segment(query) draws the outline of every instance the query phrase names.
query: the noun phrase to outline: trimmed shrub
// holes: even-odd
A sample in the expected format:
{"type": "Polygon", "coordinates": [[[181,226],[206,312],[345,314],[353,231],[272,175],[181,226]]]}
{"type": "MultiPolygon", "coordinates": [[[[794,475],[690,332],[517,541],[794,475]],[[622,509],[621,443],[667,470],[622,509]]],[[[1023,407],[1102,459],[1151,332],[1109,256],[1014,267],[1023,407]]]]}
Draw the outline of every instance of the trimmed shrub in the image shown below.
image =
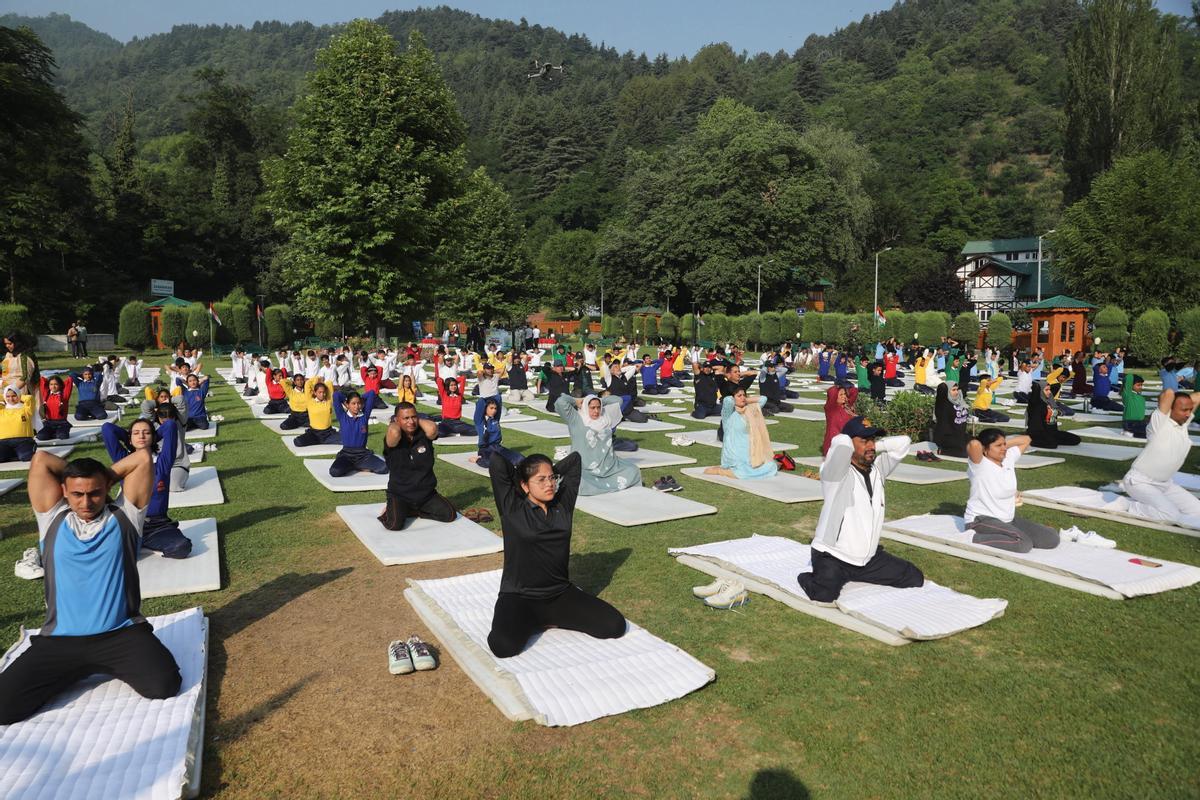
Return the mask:
{"type": "Polygon", "coordinates": [[[824,314],[820,312],[807,312],[802,319],[801,340],[810,344],[824,340],[823,327],[823,318],[824,314]]]}
{"type": "Polygon", "coordinates": [[[780,312],[780,330],[781,340],[798,340],[803,338],[803,330],[805,315],[801,315],[792,310],[788,310],[780,312]]]}
{"type": "Polygon", "coordinates": [[[648,316],[644,318],[643,323],[644,338],[648,341],[656,339],[658,336],[658,322],[656,318],[652,316],[648,316]]]}
{"type": "Polygon", "coordinates": [[[616,336],[614,329],[613,319],[611,315],[603,315],[601,322],[601,336],[607,338],[615,338],[616,336]]]}
{"type": "Polygon", "coordinates": [[[253,306],[246,303],[232,304],[231,320],[228,324],[233,333],[235,342],[239,344],[257,343],[258,339],[253,306]]]}
{"type": "MultiPolygon", "coordinates": [[[[898,310],[894,310],[885,312],[886,318],[886,322],[882,330],[885,338],[894,338],[898,343],[902,344],[906,343],[905,333],[909,323],[909,315],[905,312],[898,310]]],[[[911,338],[911,332],[907,335],[911,338]]]]}
{"type": "Polygon", "coordinates": [[[741,347],[749,347],[758,337],[758,321],[754,314],[746,314],[730,317],[730,338],[741,347]]]}
{"type": "Polygon", "coordinates": [[[927,311],[918,315],[917,327],[918,341],[926,347],[932,347],[940,343],[942,337],[947,335],[947,321],[945,312],[927,311]]]}
{"type": "Polygon", "coordinates": [[[223,302],[214,302],[213,307],[220,321],[219,325],[214,322],[213,334],[218,344],[232,344],[236,339],[236,335],[233,329],[233,310],[230,304],[223,302]]]}
{"type": "Polygon", "coordinates": [[[286,304],[269,305],[264,311],[264,319],[267,335],[267,345],[274,350],[285,346],[290,347],[293,341],[291,311],[286,304]]]}
{"type": "Polygon", "coordinates": [[[683,314],[680,320],[678,328],[679,338],[683,343],[690,345],[694,344],[694,327],[696,327],[694,315],[691,312],[683,314]]]}
{"type": "Polygon", "coordinates": [[[253,305],[253,300],[242,287],[236,285],[221,301],[232,306],[243,305],[253,305]]]}
{"type": "Polygon", "coordinates": [[[627,340],[631,340],[635,335],[635,327],[634,323],[635,319],[632,315],[624,315],[622,318],[621,333],[627,340]]]}
{"type": "Polygon", "coordinates": [[[0,336],[6,336],[10,334],[16,334],[31,339],[35,339],[35,332],[31,317],[26,306],[19,304],[0,304],[0,336]]]}
{"type": "Polygon", "coordinates": [[[173,349],[186,339],[185,332],[188,320],[188,308],[176,306],[165,306],[160,317],[160,338],[165,348],[173,349]]]}
{"type": "Polygon", "coordinates": [[[669,342],[673,343],[678,340],[679,328],[679,319],[672,312],[666,312],[659,321],[659,327],[658,331],[659,335],[669,342]]]}
{"type": "Polygon", "coordinates": [[[1003,351],[1011,350],[1013,329],[1010,317],[1005,312],[995,312],[990,316],[986,337],[986,342],[989,347],[1003,351]]]}
{"type": "Polygon", "coordinates": [[[342,334],[342,324],[340,320],[318,319],[314,321],[314,336],[323,340],[327,340],[340,339],[342,334]]]}
{"type": "Polygon", "coordinates": [[[187,320],[185,328],[185,338],[189,346],[194,347],[206,348],[210,346],[209,325],[209,318],[206,306],[200,303],[191,303],[187,309],[187,320]]]}
{"type": "Polygon", "coordinates": [[[902,391],[895,394],[886,405],[878,405],[872,401],[867,393],[860,393],[856,405],[856,413],[870,418],[872,425],[886,429],[889,435],[907,435],[915,441],[925,440],[933,420],[934,397],[911,391],[902,391]]]}
{"type": "Polygon", "coordinates": [[[144,350],[148,348],[152,340],[150,324],[150,316],[148,306],[143,301],[131,301],[123,306],[119,315],[118,342],[120,346],[136,350],[144,350]]]}
{"type": "Polygon", "coordinates": [[[1169,334],[1170,324],[1166,312],[1158,309],[1148,309],[1135,319],[1130,339],[1130,353],[1140,363],[1146,365],[1155,365],[1170,352],[1169,334]]]}
{"type": "Polygon", "coordinates": [[[715,342],[720,344],[730,339],[730,323],[729,319],[726,315],[718,313],[713,313],[702,317],[705,324],[701,331],[700,336],[701,340],[706,340],[715,342]]]}
{"type": "Polygon", "coordinates": [[[1200,359],[1200,305],[1183,311],[1178,320],[1177,326],[1181,335],[1181,339],[1177,355],[1186,360],[1193,361],[1200,359]]]}
{"type": "Polygon", "coordinates": [[[760,341],[764,348],[774,348],[780,345],[782,341],[790,336],[782,333],[782,323],[781,314],[777,312],[765,312],[761,315],[759,333],[760,341]]]}
{"type": "Polygon", "coordinates": [[[1129,338],[1129,316],[1121,307],[1110,305],[1099,310],[1093,318],[1093,338],[1108,351],[1127,345],[1129,338]]]}
{"type": "Polygon", "coordinates": [[[962,312],[955,317],[950,327],[950,337],[966,347],[975,347],[977,343],[980,329],[979,317],[974,312],[962,312]]]}

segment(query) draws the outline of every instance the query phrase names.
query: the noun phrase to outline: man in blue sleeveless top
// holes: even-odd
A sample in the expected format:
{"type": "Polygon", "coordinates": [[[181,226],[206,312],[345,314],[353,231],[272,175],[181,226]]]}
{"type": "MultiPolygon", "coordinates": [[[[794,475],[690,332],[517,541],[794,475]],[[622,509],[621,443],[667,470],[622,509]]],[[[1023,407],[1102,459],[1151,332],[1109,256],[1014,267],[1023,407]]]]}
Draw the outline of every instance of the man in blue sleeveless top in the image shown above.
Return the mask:
{"type": "Polygon", "coordinates": [[[144,697],[161,700],[177,694],[181,680],[177,664],[140,612],[140,589],[137,560],[143,523],[152,491],[153,471],[149,450],[140,450],[107,467],[92,458],[80,458],[69,463],[42,450],[35,454],[29,471],[28,494],[37,519],[45,578],[46,620],[38,635],[31,637],[30,647],[0,673],[0,724],[11,724],[27,718],[55,696],[89,675],[104,674],[123,681],[144,697]],[[120,483],[123,487],[116,501],[109,500],[109,490],[120,483]]]}

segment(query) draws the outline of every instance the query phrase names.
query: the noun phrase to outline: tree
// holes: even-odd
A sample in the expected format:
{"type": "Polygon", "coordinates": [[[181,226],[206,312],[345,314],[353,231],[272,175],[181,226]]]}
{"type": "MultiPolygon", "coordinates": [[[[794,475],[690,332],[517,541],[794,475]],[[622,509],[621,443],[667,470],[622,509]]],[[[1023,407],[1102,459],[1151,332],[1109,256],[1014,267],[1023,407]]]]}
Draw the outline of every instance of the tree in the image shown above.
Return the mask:
{"type": "Polygon", "coordinates": [[[677,317],[670,312],[666,312],[659,320],[659,333],[666,342],[671,343],[677,342],[679,321],[677,317]]]}
{"type": "Polygon", "coordinates": [[[942,260],[939,264],[924,272],[918,274],[902,287],[899,293],[900,302],[907,311],[942,311],[954,314],[967,310],[970,306],[957,275],[956,267],[948,260],[942,260]]]}
{"type": "Polygon", "coordinates": [[[36,331],[28,310],[24,305],[16,304],[6,304],[0,303],[0,331],[4,332],[0,336],[6,336],[10,333],[21,335],[28,337],[33,337],[36,331]]]}
{"type": "Polygon", "coordinates": [[[990,317],[986,335],[987,345],[992,348],[1007,351],[1012,348],[1012,322],[1008,315],[1003,312],[995,312],[990,317]]]}
{"type": "Polygon", "coordinates": [[[1093,332],[1094,341],[1109,350],[1126,345],[1129,337],[1129,316],[1120,306],[1109,305],[1100,309],[1092,319],[1094,327],[1093,332]]]}
{"type": "MultiPolygon", "coordinates": [[[[207,307],[201,303],[191,303],[187,309],[187,319],[185,333],[185,338],[190,347],[201,347],[206,348],[211,346],[210,335],[210,318],[207,307]]],[[[214,329],[216,324],[212,322],[214,329]]]]}
{"type": "Polygon", "coordinates": [[[545,301],[556,311],[573,314],[579,314],[600,303],[600,282],[596,262],[596,234],[588,230],[574,230],[555,233],[545,240],[538,254],[537,263],[545,301]]]}
{"type": "Polygon", "coordinates": [[[1181,337],[1177,355],[1185,360],[1194,361],[1200,360],[1200,305],[1184,311],[1177,319],[1177,325],[1181,337]]]}
{"type": "Polygon", "coordinates": [[[290,347],[293,341],[293,333],[290,307],[284,304],[268,305],[264,310],[264,319],[267,336],[267,346],[273,349],[284,347],[290,347]]]}
{"type": "Polygon", "coordinates": [[[1172,317],[1200,302],[1200,281],[1196,280],[1200,265],[1200,180],[1200,155],[1192,152],[1174,159],[1157,150],[1118,160],[1111,170],[1096,179],[1088,196],[1068,209],[1055,234],[1056,273],[1064,279],[1070,294],[1098,303],[1117,304],[1135,314],[1157,303],[1172,317]]]}
{"type": "Polygon", "coordinates": [[[1112,166],[1118,158],[1155,148],[1170,150],[1179,139],[1182,106],[1180,96],[1180,59],[1174,18],[1161,18],[1150,0],[1088,0],[1083,4],[1087,15],[1069,46],[1066,103],[1067,120],[1065,162],[1069,179],[1065,197],[1071,202],[1087,195],[1092,179],[1112,166]]]}
{"type": "Polygon", "coordinates": [[[151,342],[150,319],[149,310],[145,303],[140,301],[131,301],[121,308],[117,341],[120,346],[136,350],[146,350],[151,342]]]}
{"type": "Polygon", "coordinates": [[[407,50],[400,54],[386,28],[356,19],[317,56],[317,69],[308,76],[305,93],[298,101],[285,155],[268,163],[267,205],[287,239],[278,256],[283,282],[295,293],[297,310],[316,319],[364,314],[374,320],[397,323],[407,320],[436,283],[425,279],[439,264],[437,256],[448,202],[459,196],[464,161],[465,125],[431,54],[415,31],[410,37],[407,50]]]}
{"type": "Polygon", "coordinates": [[[234,343],[247,344],[257,342],[257,337],[254,325],[255,314],[250,303],[230,303],[231,310],[230,321],[226,323],[229,327],[234,343]]]}
{"type": "Polygon", "coordinates": [[[1169,333],[1170,323],[1168,316],[1163,310],[1151,308],[1141,313],[1134,322],[1130,342],[1130,354],[1143,365],[1155,365],[1170,353],[1169,333]]]}
{"type": "Polygon", "coordinates": [[[446,237],[437,254],[438,260],[447,266],[439,286],[438,309],[448,316],[508,323],[522,320],[535,309],[534,294],[524,282],[529,272],[527,257],[523,242],[524,230],[513,210],[507,193],[487,176],[481,166],[468,177],[464,194],[448,201],[443,207],[446,237]]]}
{"type": "Polygon", "coordinates": [[[188,318],[187,309],[179,306],[163,306],[160,318],[160,330],[159,335],[164,348],[171,349],[186,341],[186,334],[188,318]]]}
{"type": "Polygon", "coordinates": [[[926,347],[933,347],[939,344],[942,337],[947,335],[947,318],[944,312],[934,311],[926,311],[919,315],[917,325],[918,342],[926,347]]]}
{"type": "Polygon", "coordinates": [[[975,347],[978,340],[980,328],[980,322],[978,316],[973,312],[967,311],[958,314],[954,319],[950,329],[949,337],[967,347],[975,347]]]}
{"type": "Polygon", "coordinates": [[[695,343],[695,318],[693,314],[689,312],[684,314],[681,318],[679,328],[680,339],[684,344],[691,345],[695,343]]]}

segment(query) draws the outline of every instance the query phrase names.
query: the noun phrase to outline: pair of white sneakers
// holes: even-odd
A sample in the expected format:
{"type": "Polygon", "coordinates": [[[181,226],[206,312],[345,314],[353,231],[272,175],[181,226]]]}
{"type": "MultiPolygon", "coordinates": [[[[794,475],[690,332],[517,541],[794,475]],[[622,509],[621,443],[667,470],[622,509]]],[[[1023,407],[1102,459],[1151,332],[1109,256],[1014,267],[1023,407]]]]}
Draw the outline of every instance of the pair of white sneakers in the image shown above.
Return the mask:
{"type": "Polygon", "coordinates": [[[202,449],[206,452],[215,452],[218,448],[216,444],[205,444],[202,449]]]}
{"type": "Polygon", "coordinates": [[[40,556],[40,552],[38,548],[32,547],[26,549],[23,553],[22,558],[15,563],[14,570],[16,577],[28,580],[32,580],[39,579],[44,577],[44,570],[40,556]]]}
{"type": "Polygon", "coordinates": [[[712,608],[727,610],[746,604],[749,599],[749,595],[744,585],[739,581],[723,578],[719,578],[708,585],[693,587],[693,595],[703,600],[706,605],[712,608]]]}
{"type": "Polygon", "coordinates": [[[687,447],[692,445],[696,442],[692,438],[684,434],[677,434],[670,437],[671,445],[679,447],[687,447]]]}
{"type": "Polygon", "coordinates": [[[389,672],[394,675],[407,674],[417,671],[426,671],[434,669],[437,665],[434,657],[427,644],[422,641],[417,635],[413,634],[406,640],[396,640],[391,642],[388,647],[388,662],[389,672]]]}
{"type": "Polygon", "coordinates": [[[1094,531],[1083,531],[1077,526],[1073,526],[1068,529],[1062,529],[1059,531],[1061,540],[1073,542],[1089,546],[1110,549],[1117,547],[1115,541],[1102,536],[1094,531]]]}

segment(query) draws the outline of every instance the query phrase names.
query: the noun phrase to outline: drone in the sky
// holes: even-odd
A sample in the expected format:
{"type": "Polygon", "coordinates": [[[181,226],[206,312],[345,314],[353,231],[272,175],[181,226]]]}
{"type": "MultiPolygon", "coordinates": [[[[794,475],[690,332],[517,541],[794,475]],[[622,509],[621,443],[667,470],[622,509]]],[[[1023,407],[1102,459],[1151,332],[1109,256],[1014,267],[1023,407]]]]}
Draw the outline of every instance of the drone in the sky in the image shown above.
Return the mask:
{"type": "Polygon", "coordinates": [[[549,62],[543,63],[535,59],[532,63],[530,70],[527,74],[527,79],[539,79],[549,81],[554,79],[553,72],[558,72],[560,76],[565,75],[565,63],[557,65],[553,65],[549,62]]]}

